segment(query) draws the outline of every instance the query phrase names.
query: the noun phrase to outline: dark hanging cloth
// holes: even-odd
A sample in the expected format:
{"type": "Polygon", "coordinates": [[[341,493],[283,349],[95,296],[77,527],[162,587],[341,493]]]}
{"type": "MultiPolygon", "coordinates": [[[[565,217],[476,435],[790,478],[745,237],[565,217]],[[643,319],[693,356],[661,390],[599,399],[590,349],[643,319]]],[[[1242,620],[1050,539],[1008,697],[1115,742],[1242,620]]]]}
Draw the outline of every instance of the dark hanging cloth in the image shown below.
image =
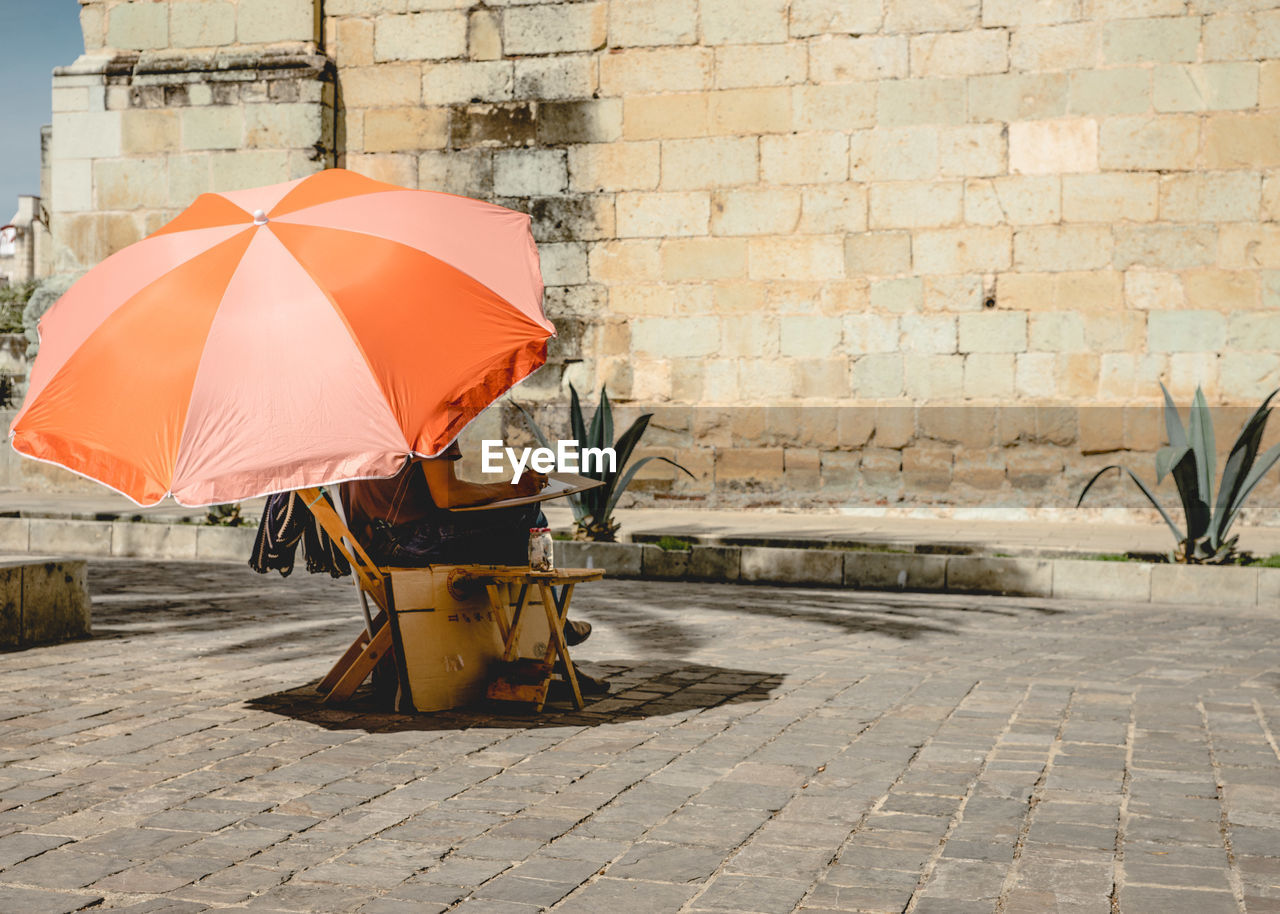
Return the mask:
{"type": "Polygon", "coordinates": [[[249,565],[253,570],[264,574],[274,569],[279,571],[282,576],[288,576],[293,569],[297,545],[302,541],[306,560],[307,571],[311,573],[327,573],[336,578],[351,574],[349,563],[327,535],[316,522],[314,516],[296,492],[290,491],[269,496],[262,516],[249,565]]]}

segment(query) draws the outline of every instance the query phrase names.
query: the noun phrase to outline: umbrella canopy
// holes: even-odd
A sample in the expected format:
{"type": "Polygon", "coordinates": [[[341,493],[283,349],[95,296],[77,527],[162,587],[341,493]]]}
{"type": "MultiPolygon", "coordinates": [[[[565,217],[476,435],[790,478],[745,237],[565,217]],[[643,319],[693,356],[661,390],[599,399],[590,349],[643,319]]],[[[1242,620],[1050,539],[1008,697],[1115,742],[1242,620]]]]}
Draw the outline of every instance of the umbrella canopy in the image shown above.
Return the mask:
{"type": "Polygon", "coordinates": [[[396,187],[335,168],[293,182],[237,192],[205,194],[158,232],[106,259],[77,282],[44,316],[27,396],[9,431],[14,448],[25,456],[56,463],[116,489],[143,506],[172,494],[182,505],[205,505],[354,478],[392,475],[409,455],[438,455],[485,406],[546,361],[546,341],[555,331],[542,310],[542,282],[528,215],[463,197],[396,187]]]}

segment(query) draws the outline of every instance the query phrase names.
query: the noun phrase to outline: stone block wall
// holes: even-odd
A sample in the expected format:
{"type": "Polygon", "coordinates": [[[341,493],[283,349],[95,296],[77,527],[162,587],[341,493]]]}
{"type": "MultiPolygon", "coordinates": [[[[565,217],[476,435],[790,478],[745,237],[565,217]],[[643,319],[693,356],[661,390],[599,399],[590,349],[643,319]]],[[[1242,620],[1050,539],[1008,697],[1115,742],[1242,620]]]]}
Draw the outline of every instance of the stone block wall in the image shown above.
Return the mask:
{"type": "Polygon", "coordinates": [[[1095,461],[1158,445],[1159,380],[1185,405],[1198,385],[1216,405],[1256,404],[1280,379],[1280,0],[584,0],[529,3],[501,0],[82,0],[87,57],[55,79],[54,228],[72,259],[88,262],[158,224],[199,189],[282,180],[334,162],[383,180],[486,198],[532,213],[547,284],[547,309],[560,330],[549,365],[518,390],[525,399],[561,400],[566,381],[674,415],[733,415],[728,435],[688,422],[652,439],[654,449],[698,468],[698,481],[649,473],[654,494],[732,503],[772,487],[804,501],[1055,504],[1095,461]],[[759,423],[797,405],[841,407],[881,422],[863,441],[759,423]],[[1024,407],[1054,419],[1052,434],[1007,432],[1000,423],[1024,407]],[[939,420],[981,429],[981,434],[937,437],[939,420]]]}
{"type": "Polygon", "coordinates": [[[826,449],[796,433],[675,436],[666,452],[707,469],[701,482],[670,478],[672,496],[725,498],[735,477],[787,481],[777,489],[840,501],[854,478],[863,496],[958,502],[1056,503],[1062,491],[1102,454],[1127,454],[1134,441],[1097,442],[1158,413],[1161,379],[1183,405],[1199,385],[1216,404],[1256,404],[1280,379],[1280,16],[1280,3],[1162,0],[1026,3],[1002,0],[702,0],[459,4],[416,0],[327,0],[323,43],[339,67],[339,162],[389,180],[498,200],[534,214],[548,285],[548,306],[562,333],[552,364],[521,395],[559,397],[563,379],[649,405],[726,406],[732,415],[818,402],[910,417],[911,433],[826,449]],[[1069,416],[1070,434],[1007,436],[994,417],[1012,404],[1069,416]],[[927,427],[935,414],[984,430],[977,436],[937,439],[927,427]]]}

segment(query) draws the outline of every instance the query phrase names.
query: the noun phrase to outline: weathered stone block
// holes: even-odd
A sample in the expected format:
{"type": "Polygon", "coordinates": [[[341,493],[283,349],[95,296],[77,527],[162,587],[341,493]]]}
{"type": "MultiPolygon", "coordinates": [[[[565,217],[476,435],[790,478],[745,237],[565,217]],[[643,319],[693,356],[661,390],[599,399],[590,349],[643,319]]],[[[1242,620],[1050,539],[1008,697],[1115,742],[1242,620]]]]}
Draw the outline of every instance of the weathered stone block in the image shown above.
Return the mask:
{"type": "Polygon", "coordinates": [[[1169,18],[1123,19],[1104,23],[1102,27],[1102,46],[1104,61],[1109,64],[1196,61],[1200,39],[1200,21],[1194,17],[1169,18]]]}
{"type": "Polygon", "coordinates": [[[1199,150],[1200,118],[1177,115],[1161,115],[1149,117],[1116,117],[1103,121],[1099,141],[1099,164],[1106,170],[1181,170],[1194,168],[1199,150]]]}
{"type": "Polygon", "coordinates": [[[741,573],[741,549],[735,546],[711,546],[698,544],[694,546],[688,559],[686,571],[688,579],[730,582],[739,581],[741,573]]]}
{"type": "Polygon", "coordinates": [[[676,95],[644,96],[630,96],[624,99],[623,120],[623,138],[629,140],[705,136],[708,132],[708,96],[704,93],[685,93],[676,95]]]}
{"type": "Polygon", "coordinates": [[[941,227],[961,222],[965,186],[960,181],[936,182],[899,182],[873,185],[870,190],[869,228],[874,229],[941,227]]]}
{"type": "Polygon", "coordinates": [[[148,0],[130,0],[114,6],[109,10],[107,24],[107,42],[110,47],[128,50],[147,50],[163,48],[169,46],[169,5],[148,0]]]}
{"type": "Polygon", "coordinates": [[[55,560],[22,563],[21,623],[22,627],[21,642],[30,645],[56,642],[89,635],[91,628],[90,600],[86,580],[86,564],[82,561],[55,560]]]}
{"type": "Polygon", "coordinates": [[[18,563],[0,562],[0,650],[16,648],[22,645],[22,566],[18,563]]]}
{"type": "Polygon", "coordinates": [[[965,355],[962,390],[964,397],[978,399],[1006,399],[1012,397],[1015,391],[1015,356],[1011,353],[970,353],[965,355]]]}
{"type": "Polygon", "coordinates": [[[1257,605],[1259,569],[1244,567],[1212,567],[1170,564],[1151,566],[1151,603],[1190,604],[1218,607],[1257,605]]]}
{"type": "Polygon", "coordinates": [[[1147,349],[1153,352],[1185,352],[1220,351],[1225,344],[1226,322],[1224,314],[1205,311],[1153,311],[1147,315],[1147,349]]]}
{"type": "Polygon", "coordinates": [[[921,230],[914,234],[912,249],[914,267],[921,273],[975,273],[1001,271],[1009,268],[1012,254],[1012,231],[1005,226],[957,229],[921,230]]]}
{"type": "Polygon", "coordinates": [[[1052,174],[1096,171],[1098,166],[1098,129],[1096,120],[1086,118],[1018,122],[1009,124],[1009,152],[1010,170],[1016,174],[1052,174]]]}
{"type": "Polygon", "coordinates": [[[844,586],[848,588],[875,590],[938,591],[945,589],[946,566],[947,556],[938,555],[850,551],[844,553],[844,586]]]}
{"type": "Polygon", "coordinates": [[[1153,98],[1155,110],[1162,112],[1246,109],[1258,106],[1259,78],[1258,64],[1241,62],[1191,65],[1170,65],[1157,67],[1153,72],[1153,98]]]}
{"type": "Polygon", "coordinates": [[[671,239],[662,243],[662,264],[663,278],[668,281],[674,281],[741,278],[746,276],[747,246],[745,239],[717,238],[689,238],[685,239],[671,239]]]}
{"type": "Polygon", "coordinates": [[[544,149],[500,150],[494,154],[494,192],[499,195],[516,197],[545,196],[563,193],[567,185],[567,158],[564,150],[544,149]]]}
{"type": "Polygon", "coordinates": [[[1065,221],[1104,223],[1120,221],[1149,222],[1156,219],[1161,182],[1156,174],[1129,173],[1125,174],[1069,175],[1062,178],[1062,216],[1065,221]]]}
{"type": "Polygon", "coordinates": [[[737,45],[723,46],[716,49],[716,88],[727,89],[790,85],[805,81],[808,63],[807,48],[800,43],[765,45],[737,45]]]}
{"type": "Polygon", "coordinates": [[[670,92],[687,92],[712,88],[715,54],[711,49],[699,47],[677,48],[659,48],[627,49],[602,56],[599,63],[601,93],[610,96],[624,96],[670,92]]]}
{"type": "MultiPolygon", "coordinates": [[[[388,106],[404,106],[415,105],[421,100],[422,71],[418,65],[408,64],[384,64],[374,66],[349,68],[343,71],[341,78],[341,86],[343,101],[348,110],[388,106]]],[[[468,109],[463,114],[470,114],[468,109]]]]}
{"type": "Polygon", "coordinates": [[[79,555],[109,555],[111,551],[111,525],[98,522],[40,518],[31,518],[29,522],[29,548],[30,552],[79,555]]]}
{"type": "MultiPolygon", "coordinates": [[[[1099,116],[1146,114],[1151,108],[1151,79],[1150,70],[1143,68],[1094,69],[1076,70],[1070,74],[1069,109],[1071,114],[1099,116]]],[[[1086,27],[1095,28],[1090,22],[1086,27]]]]}
{"type": "Polygon", "coordinates": [[[592,98],[597,92],[598,86],[596,76],[595,57],[590,55],[551,55],[553,56],[520,58],[515,61],[515,97],[523,99],[533,98],[543,100],[576,99],[592,98]]]}
{"type": "Polygon", "coordinates": [[[781,448],[733,448],[724,450],[717,449],[715,461],[715,473],[717,483],[727,483],[731,485],[735,483],[775,483],[780,481],[784,471],[783,452],[781,448]]]}
{"type": "Polygon", "coordinates": [[[291,41],[316,41],[320,38],[318,7],[314,0],[238,0],[237,11],[237,38],[240,43],[267,43],[291,41]]]}
{"type": "Polygon", "coordinates": [[[795,230],[801,213],[801,192],[787,187],[722,191],[713,195],[711,213],[711,231],[718,235],[785,234],[795,230]]]}
{"type": "Polygon", "coordinates": [[[1055,176],[1017,176],[966,182],[964,187],[965,221],[972,224],[989,225],[1009,224],[1016,225],[1055,223],[1061,220],[1062,180],[1055,176]]]}
{"type": "Polygon", "coordinates": [[[966,83],[964,79],[963,78],[887,80],[880,83],[878,89],[878,124],[886,127],[925,124],[962,124],[965,120],[966,83]]]}
{"type": "MultiPolygon", "coordinates": [[[[122,111],[89,111],[64,113],[54,112],[51,119],[53,128],[52,147],[54,159],[59,161],[68,159],[105,158],[120,156],[122,149],[121,125],[122,121],[122,111]]],[[[57,180],[56,170],[53,177],[57,180]]]]}
{"type": "Polygon", "coordinates": [[[787,280],[791,279],[820,280],[840,279],[844,277],[844,242],[839,236],[752,237],[748,243],[748,277],[757,280],[787,280]]]}
{"type": "Polygon", "coordinates": [[[741,550],[741,580],[748,582],[838,586],[843,583],[843,552],[836,550],[794,549],[784,548],[743,546],[741,550]]]}
{"type": "Polygon", "coordinates": [[[1121,224],[1114,227],[1115,245],[1114,266],[1121,271],[1136,266],[1159,269],[1180,270],[1211,265],[1215,261],[1217,253],[1217,232],[1214,227],[1201,225],[1181,226],[1146,226],[1121,224]]]}
{"type": "Polygon", "coordinates": [[[111,526],[111,554],[118,557],[131,556],[193,560],[197,557],[197,526],[192,524],[174,524],[115,522],[111,526]]]}
{"type": "Polygon", "coordinates": [[[1163,220],[1174,222],[1227,222],[1258,221],[1262,200],[1262,176],[1253,172],[1229,172],[1177,174],[1164,176],[1160,182],[1160,215],[1163,220]]]}
{"type": "Polygon", "coordinates": [[[885,32],[925,32],[960,31],[977,27],[979,23],[980,5],[979,0],[896,0],[886,7],[884,26],[885,32]]]}
{"type": "MultiPolygon", "coordinates": [[[[122,151],[129,156],[159,152],[172,153],[180,146],[181,124],[179,112],[171,110],[130,110],[121,113],[121,131],[122,151]]],[[[58,168],[63,167],[60,161],[58,168]]]]}
{"type": "Polygon", "coordinates": [[[842,319],[844,344],[848,352],[852,354],[881,353],[895,352],[899,350],[901,335],[899,320],[896,316],[890,315],[861,313],[845,315],[842,319]]]}
{"type": "Polygon", "coordinates": [[[1027,347],[1027,317],[1026,313],[996,311],[960,314],[958,318],[958,344],[960,352],[1024,352],[1027,347]]]}
{"type": "Polygon", "coordinates": [[[210,106],[184,109],[182,113],[182,135],[184,148],[188,150],[239,149],[244,143],[244,109],[236,106],[210,106]]]}
{"type": "Polygon", "coordinates": [[[196,531],[196,558],[201,561],[223,561],[241,563],[245,562],[247,556],[251,555],[256,534],[256,530],[252,528],[240,528],[209,526],[197,526],[196,531]]]}
{"type": "Polygon", "coordinates": [[[786,0],[700,0],[700,18],[703,42],[709,45],[776,43],[786,41],[788,20],[786,0]]]}
{"type": "Polygon", "coordinates": [[[544,102],[539,105],[537,120],[537,138],[539,144],[553,146],[582,143],[611,143],[621,137],[622,127],[622,102],[617,99],[559,102],[544,102]]]}
{"type": "Polygon", "coordinates": [[[752,135],[774,133],[788,133],[792,130],[791,91],[783,86],[765,88],[727,89],[711,93],[708,97],[708,131],[714,134],[752,135]]]}
{"type": "Polygon", "coordinates": [[[691,550],[669,550],[647,544],[642,551],[642,576],[649,579],[672,580],[682,580],[688,578],[688,567],[691,554],[691,550]]]}
{"type": "Polygon", "coordinates": [[[1280,164],[1280,115],[1249,115],[1225,114],[1207,117],[1204,126],[1204,165],[1209,168],[1233,168],[1272,167],[1280,164]]]}
{"type": "Polygon", "coordinates": [[[1059,598],[1100,600],[1145,603],[1151,600],[1151,581],[1153,566],[1147,563],[1059,559],[1053,562],[1053,596],[1059,598]]]}
{"type": "Polygon", "coordinates": [[[533,145],[536,139],[536,119],[533,106],[529,103],[473,105],[454,108],[450,120],[451,137],[450,142],[453,147],[493,147],[533,145]]]}
{"type": "MultiPolygon", "coordinates": [[[[1068,24],[1052,24],[1015,29],[1009,37],[1008,60],[1015,72],[1037,72],[1086,69],[1094,67],[1097,61],[1099,36],[1096,24],[1089,22],[1072,22],[1068,24]]],[[[984,23],[988,15],[984,10],[984,23]]],[[[1061,23],[1067,20],[1057,19],[1061,23]]]]}
{"type": "Polygon", "coordinates": [[[710,195],[705,192],[662,192],[658,193],[622,192],[615,197],[618,237],[660,237],[676,235],[704,235],[708,233],[710,214],[710,195]]]}
{"type": "Polygon", "coordinates": [[[937,145],[939,157],[939,174],[943,177],[977,177],[1003,175],[1008,171],[1007,132],[1002,124],[972,124],[958,127],[943,127],[937,131],[937,145]]]}
{"type": "Polygon", "coordinates": [[[905,381],[903,356],[895,351],[857,356],[853,364],[852,385],[855,396],[868,399],[892,399],[902,396],[905,381]]]}
{"type": "Polygon", "coordinates": [[[514,91],[514,65],[511,61],[493,60],[492,61],[432,62],[424,65],[422,79],[422,98],[427,105],[462,104],[473,102],[485,102],[504,101],[511,99],[514,91]]]}
{"type": "Polygon", "coordinates": [[[810,43],[810,72],[812,80],[822,83],[865,81],[907,77],[908,73],[909,42],[906,35],[885,36],[867,35],[855,37],[844,35],[832,35],[810,43]]]}
{"type": "Polygon", "coordinates": [[[845,35],[874,33],[878,31],[883,19],[882,4],[877,0],[793,0],[790,6],[790,36],[803,37],[825,34],[845,35]]]}
{"type": "Polygon", "coordinates": [[[218,0],[176,0],[171,4],[170,17],[170,46],[177,48],[209,48],[234,44],[236,32],[236,9],[232,3],[218,0]]]}
{"type": "MultiPolygon", "coordinates": [[[[244,144],[250,148],[308,148],[325,142],[322,107],[311,103],[248,104],[244,108],[244,144]]],[[[440,132],[442,138],[444,133],[443,127],[440,132]]],[[[442,139],[439,145],[444,146],[442,139]]]]}
{"type": "Polygon", "coordinates": [[[1112,260],[1112,236],[1109,226],[1037,226],[1020,229],[1013,234],[1014,269],[1033,271],[1078,270],[1095,270],[1108,266],[1112,260]]]}
{"type": "Polygon", "coordinates": [[[1047,560],[1016,558],[999,558],[979,556],[950,556],[947,560],[946,585],[948,591],[1048,597],[1052,595],[1053,579],[1053,563],[1047,560]]]}
{"type": "Polygon", "coordinates": [[[940,174],[940,129],[934,125],[902,128],[886,128],[853,132],[849,138],[849,177],[856,181],[885,181],[930,180],[940,174]]]}
{"type": "Polygon", "coordinates": [[[1016,122],[1047,119],[1061,117],[1067,113],[1068,93],[1068,76],[1062,73],[1024,74],[1011,73],[971,77],[969,81],[969,120],[976,121],[1016,122]]]}
{"type": "Polygon", "coordinates": [[[853,276],[862,274],[889,275],[908,272],[911,268],[911,235],[906,232],[853,233],[845,238],[844,252],[847,275],[853,276]]]}
{"type": "Polygon", "coordinates": [[[498,11],[487,9],[478,9],[470,11],[468,19],[468,56],[474,61],[488,61],[501,59],[502,55],[501,22],[498,11]]]}
{"type": "Polygon", "coordinates": [[[952,476],[954,484],[982,491],[992,491],[1001,489],[1005,482],[1005,468],[1000,451],[975,451],[961,450],[956,453],[952,476]]]}
{"type": "Polygon", "coordinates": [[[951,485],[954,454],[949,447],[930,446],[908,446],[902,450],[902,473],[904,485],[911,491],[946,492],[951,485]]]}
{"type": "Polygon", "coordinates": [[[697,36],[697,0],[656,0],[643,4],[610,4],[608,30],[611,47],[619,47],[693,44],[697,36]]]}
{"type": "Polygon", "coordinates": [[[379,17],[375,22],[374,55],[376,61],[443,60],[465,56],[467,51],[467,34],[468,22],[466,12],[457,10],[448,10],[379,17]]]}
{"type": "Polygon", "coordinates": [[[877,91],[875,83],[851,83],[853,84],[798,85],[791,89],[792,128],[798,132],[827,130],[834,124],[842,125],[848,129],[875,126],[877,107],[877,91]]]}
{"type": "Polygon", "coordinates": [[[104,210],[129,210],[144,207],[163,207],[167,204],[166,163],[162,157],[99,160],[94,162],[94,184],[97,208],[104,210]]]}
{"type": "MultiPolygon", "coordinates": [[[[285,150],[239,150],[216,152],[210,161],[211,188],[219,191],[240,189],[285,181],[292,179],[289,151],[285,150]]],[[[398,175],[379,178],[402,184],[407,183],[398,175]]],[[[348,168],[359,169],[358,157],[352,157],[348,162],[348,168]]],[[[319,163],[311,163],[313,170],[318,170],[319,163]]],[[[370,173],[373,178],[380,175],[370,173]]]]}
{"type": "MultiPolygon", "coordinates": [[[[960,32],[934,33],[912,37],[910,48],[911,72],[913,76],[932,77],[967,76],[988,73],[998,73],[1006,71],[1009,65],[1009,34],[1003,30],[987,28],[960,32]]],[[[1039,66],[1034,69],[1050,69],[1039,66]]]]}
{"type": "Polygon", "coordinates": [[[568,161],[570,189],[579,192],[631,190],[655,190],[659,180],[660,144],[656,142],[631,142],[573,146],[568,149],[568,161]]]}
{"type": "Polygon", "coordinates": [[[607,32],[607,4],[597,2],[508,7],[503,14],[503,40],[505,51],[508,55],[564,53],[578,51],[591,51],[603,46],[607,32]]]}
{"type": "Polygon", "coordinates": [[[664,190],[702,189],[713,186],[755,183],[758,175],[757,154],[757,140],[753,137],[717,137],[666,141],[662,145],[662,186],[664,190]]]}
{"type": "Polygon", "coordinates": [[[620,543],[604,543],[569,541],[556,541],[554,545],[555,561],[558,567],[569,568],[601,568],[606,570],[608,578],[638,578],[642,572],[642,548],[636,545],[620,543]]]}

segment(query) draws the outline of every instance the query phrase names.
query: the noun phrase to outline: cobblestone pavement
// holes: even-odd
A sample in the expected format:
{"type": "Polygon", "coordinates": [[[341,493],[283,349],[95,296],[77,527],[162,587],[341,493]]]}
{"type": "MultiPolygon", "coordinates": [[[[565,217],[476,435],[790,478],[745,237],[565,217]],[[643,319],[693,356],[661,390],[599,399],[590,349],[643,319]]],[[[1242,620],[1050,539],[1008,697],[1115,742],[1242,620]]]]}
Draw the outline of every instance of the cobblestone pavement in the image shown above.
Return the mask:
{"type": "Polygon", "coordinates": [[[312,578],[259,578],[243,567],[126,561],[91,565],[97,636],[90,641],[0,655],[0,911],[20,914],[96,909],[178,914],[223,908],[287,912],[617,912],[1081,912],[1280,911],[1280,621],[1275,614],[1011,599],[632,582],[582,586],[574,604],[597,632],[577,653],[589,671],[610,673],[615,691],[577,714],[562,704],[535,718],[484,713],[401,716],[319,707],[310,688],[350,637],[358,618],[351,583],[312,578]]]}

